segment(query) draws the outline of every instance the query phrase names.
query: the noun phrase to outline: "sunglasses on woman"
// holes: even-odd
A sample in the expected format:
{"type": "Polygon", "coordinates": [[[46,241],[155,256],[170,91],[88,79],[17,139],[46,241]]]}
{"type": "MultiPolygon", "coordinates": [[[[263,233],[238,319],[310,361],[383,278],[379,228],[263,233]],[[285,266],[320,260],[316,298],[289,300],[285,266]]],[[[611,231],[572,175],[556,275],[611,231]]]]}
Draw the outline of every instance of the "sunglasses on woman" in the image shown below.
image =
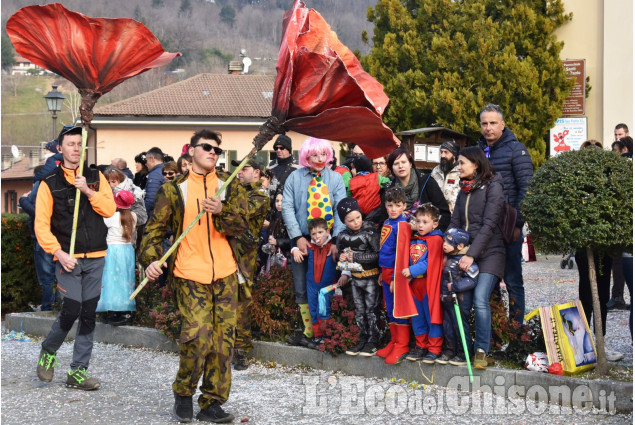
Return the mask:
{"type": "Polygon", "coordinates": [[[199,147],[201,147],[204,151],[209,152],[213,150],[216,155],[220,155],[223,153],[223,149],[219,147],[214,146],[208,143],[202,143],[194,146],[194,148],[199,147]]]}
{"type": "Polygon", "coordinates": [[[162,172],[162,175],[165,176],[171,177],[175,175],[176,173],[172,171],[167,171],[169,172],[162,172]]]}

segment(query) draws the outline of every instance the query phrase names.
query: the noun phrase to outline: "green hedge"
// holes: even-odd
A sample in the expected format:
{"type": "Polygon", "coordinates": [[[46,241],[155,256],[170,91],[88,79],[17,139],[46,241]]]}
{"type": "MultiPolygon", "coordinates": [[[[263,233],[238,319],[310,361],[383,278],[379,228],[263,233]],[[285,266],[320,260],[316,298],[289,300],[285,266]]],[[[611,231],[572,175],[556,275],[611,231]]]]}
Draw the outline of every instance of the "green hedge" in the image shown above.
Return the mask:
{"type": "Polygon", "coordinates": [[[2,246],[1,265],[1,306],[3,315],[14,312],[31,311],[29,303],[37,305],[41,303],[41,289],[37,280],[33,259],[33,242],[30,237],[28,226],[28,214],[6,214],[1,215],[2,222],[1,227],[1,242],[2,246]]]}

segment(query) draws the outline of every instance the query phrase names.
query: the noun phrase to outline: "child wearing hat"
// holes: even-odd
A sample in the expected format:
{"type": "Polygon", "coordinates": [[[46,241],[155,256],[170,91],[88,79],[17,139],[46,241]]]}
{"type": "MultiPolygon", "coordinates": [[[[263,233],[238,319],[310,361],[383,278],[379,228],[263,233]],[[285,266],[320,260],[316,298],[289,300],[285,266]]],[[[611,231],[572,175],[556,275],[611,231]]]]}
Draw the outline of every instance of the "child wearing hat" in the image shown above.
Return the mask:
{"type": "Polygon", "coordinates": [[[130,312],[135,310],[135,300],[128,300],[135,288],[135,252],[132,244],[135,234],[135,227],[137,219],[136,214],[130,211],[130,208],[135,201],[135,197],[130,191],[121,190],[114,194],[114,200],[117,208],[113,217],[103,218],[108,230],[106,241],[108,246],[106,253],[105,264],[102,279],[102,289],[96,312],[108,312],[108,323],[115,326],[125,325],[132,323],[130,312]]]}
{"type": "Polygon", "coordinates": [[[377,283],[379,273],[379,246],[380,236],[374,224],[364,221],[359,204],[355,198],[348,197],[343,199],[338,203],[337,210],[340,220],[346,225],[346,229],[339,233],[337,240],[337,248],[340,253],[339,260],[343,262],[355,262],[362,266],[363,271],[343,271],[339,283],[342,284],[351,282],[352,292],[355,308],[355,320],[360,332],[357,344],[346,351],[346,354],[353,356],[359,355],[367,357],[374,356],[377,350],[377,345],[379,341],[379,331],[377,323],[377,313],[381,288],[377,283]]]}
{"type": "Polygon", "coordinates": [[[452,293],[456,294],[460,309],[463,326],[469,351],[472,352],[472,341],[469,335],[469,326],[467,322],[472,304],[472,291],[477,282],[479,271],[477,264],[473,263],[467,272],[460,269],[458,263],[469,248],[470,234],[461,228],[451,228],[444,234],[443,250],[445,254],[443,271],[441,283],[441,301],[443,309],[443,326],[445,339],[444,343],[445,347],[442,356],[436,359],[436,363],[445,364],[449,363],[458,366],[466,365],[466,361],[455,311],[452,293]]]}

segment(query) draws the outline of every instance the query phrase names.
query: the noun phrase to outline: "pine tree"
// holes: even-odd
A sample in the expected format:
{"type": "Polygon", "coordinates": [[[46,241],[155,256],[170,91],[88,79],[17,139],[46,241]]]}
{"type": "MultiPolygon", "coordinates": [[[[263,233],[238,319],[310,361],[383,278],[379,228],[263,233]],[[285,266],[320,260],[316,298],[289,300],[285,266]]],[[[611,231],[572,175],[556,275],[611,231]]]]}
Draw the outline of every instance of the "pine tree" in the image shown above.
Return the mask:
{"type": "Polygon", "coordinates": [[[379,0],[376,6],[368,10],[367,19],[375,24],[372,51],[361,60],[365,68],[383,84],[391,101],[384,116],[387,124],[397,131],[439,124],[465,133],[475,141],[481,133],[477,114],[488,103],[498,103],[504,111],[506,124],[529,149],[536,167],[545,160],[546,136],[558,117],[572,83],[567,77],[559,56],[563,44],[556,39],[553,30],[572,18],[564,10],[561,0],[379,0]]]}

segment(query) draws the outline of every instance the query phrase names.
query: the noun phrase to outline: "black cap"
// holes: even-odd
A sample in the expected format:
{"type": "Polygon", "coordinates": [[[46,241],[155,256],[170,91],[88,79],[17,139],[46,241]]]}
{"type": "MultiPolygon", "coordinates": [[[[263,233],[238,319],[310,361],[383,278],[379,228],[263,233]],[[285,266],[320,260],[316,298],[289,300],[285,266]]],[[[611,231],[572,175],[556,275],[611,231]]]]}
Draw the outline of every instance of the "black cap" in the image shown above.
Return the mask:
{"type": "Polygon", "coordinates": [[[74,135],[75,134],[82,134],[82,127],[80,126],[64,126],[59,135],[57,139],[59,141],[61,141],[63,137],[64,136],[68,134],[74,135]]]}
{"type": "Polygon", "coordinates": [[[352,197],[347,197],[339,201],[337,205],[337,212],[339,217],[342,222],[344,222],[345,218],[350,212],[355,211],[359,211],[361,214],[361,210],[358,203],[356,199],[352,197]]]}
{"type": "MultiPolygon", "coordinates": [[[[251,158],[247,163],[245,166],[249,166],[255,169],[257,169],[261,171],[261,173],[263,173],[265,169],[264,165],[260,163],[257,159],[253,158],[251,158]]],[[[232,160],[230,164],[236,167],[240,165],[242,161],[232,160]]]]}
{"type": "Polygon", "coordinates": [[[292,140],[287,136],[283,134],[280,134],[274,143],[273,147],[274,151],[276,146],[281,146],[287,150],[291,153],[292,153],[292,140]]]}
{"type": "Polygon", "coordinates": [[[458,157],[460,148],[458,144],[453,140],[447,140],[441,144],[440,149],[444,149],[448,150],[456,159],[458,157]]]}
{"type": "Polygon", "coordinates": [[[358,172],[371,172],[372,170],[372,162],[369,158],[364,155],[356,155],[356,156],[352,158],[352,163],[357,173],[358,172]]]}
{"type": "Polygon", "coordinates": [[[55,139],[51,141],[47,143],[46,142],[45,148],[49,151],[53,153],[58,153],[57,147],[59,143],[58,144],[58,139],[55,139]]]}

